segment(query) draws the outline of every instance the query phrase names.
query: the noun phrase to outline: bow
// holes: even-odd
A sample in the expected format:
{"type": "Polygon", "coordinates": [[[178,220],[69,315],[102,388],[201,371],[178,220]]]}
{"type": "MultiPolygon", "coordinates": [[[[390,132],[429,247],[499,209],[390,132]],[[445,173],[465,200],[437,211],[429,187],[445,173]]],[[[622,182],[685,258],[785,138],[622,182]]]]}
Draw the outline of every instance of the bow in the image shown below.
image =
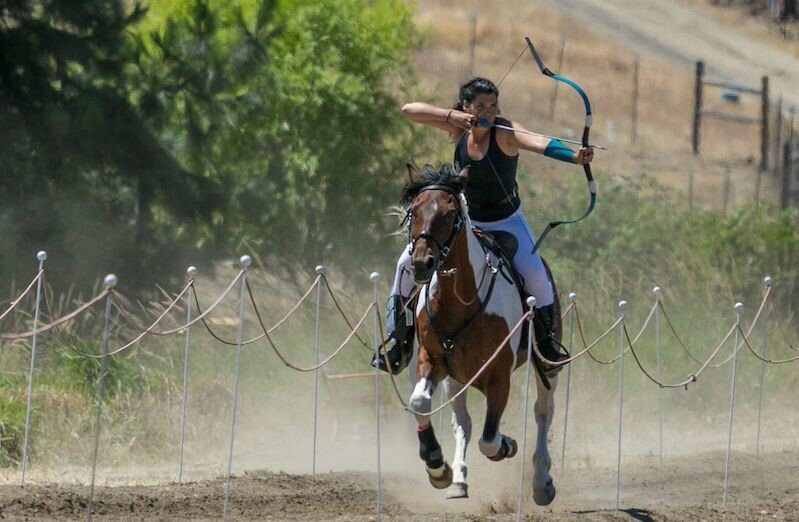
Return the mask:
{"type": "MultiPolygon", "coordinates": [[[[592,122],[592,112],[590,102],[586,93],[578,84],[564,76],[554,73],[544,65],[542,60],[529,37],[525,37],[526,43],[542,74],[556,80],[564,83],[575,89],[582,99],[585,106],[585,121],[581,144],[584,148],[591,146],[589,140],[590,129],[592,122]]],[[[550,231],[561,224],[571,224],[580,221],[589,215],[594,209],[596,202],[597,185],[593,178],[592,172],[589,164],[585,163],[583,166],[590,194],[590,203],[588,209],[581,217],[571,220],[562,220],[550,222],[538,239],[533,250],[533,254],[537,251],[543,240],[550,231]]]]}

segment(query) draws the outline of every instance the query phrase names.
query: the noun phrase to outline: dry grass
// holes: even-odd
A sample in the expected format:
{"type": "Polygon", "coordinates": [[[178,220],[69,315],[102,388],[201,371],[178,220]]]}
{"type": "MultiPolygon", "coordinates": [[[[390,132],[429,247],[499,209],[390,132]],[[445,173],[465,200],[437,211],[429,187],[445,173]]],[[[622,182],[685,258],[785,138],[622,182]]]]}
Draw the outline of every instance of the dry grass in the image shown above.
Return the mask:
{"type": "MultiPolygon", "coordinates": [[[[454,104],[458,85],[474,75],[486,76],[497,82],[507,73],[517,56],[525,51],[523,37],[530,35],[548,66],[556,71],[561,42],[566,42],[561,72],[578,82],[590,96],[595,116],[591,141],[610,147],[610,151],[599,151],[593,170],[618,175],[650,174],[666,185],[687,192],[689,175],[694,175],[694,194],[697,206],[723,208],[726,187],[731,187],[728,204],[742,204],[754,198],[760,139],[759,126],[707,120],[703,123],[701,138],[702,159],[695,158],[691,149],[691,129],[694,99],[694,72],[692,68],[645,56],[636,57],[635,51],[591,33],[590,28],[582,26],[541,5],[517,0],[493,3],[470,1],[432,0],[418,3],[416,19],[427,37],[417,56],[417,65],[424,92],[432,93],[432,99],[443,105],[454,104]],[[633,69],[636,59],[640,62],[638,111],[636,139],[632,144],[633,69]],[[476,43],[474,70],[470,70],[470,12],[476,15],[476,43]]],[[[559,85],[554,118],[550,118],[550,106],[556,83],[539,74],[530,56],[525,53],[501,85],[501,104],[505,115],[535,130],[567,137],[576,135],[582,128],[582,103],[568,87],[559,85]]],[[[737,106],[720,101],[719,89],[705,88],[706,108],[755,117],[759,115],[760,99],[745,95],[737,106]]],[[[568,170],[554,162],[526,155],[523,160],[533,173],[551,182],[568,170]]],[[[777,180],[768,175],[763,178],[762,199],[777,202],[777,180]]],[[[442,145],[441,158],[449,157],[451,147],[442,145]]]]}

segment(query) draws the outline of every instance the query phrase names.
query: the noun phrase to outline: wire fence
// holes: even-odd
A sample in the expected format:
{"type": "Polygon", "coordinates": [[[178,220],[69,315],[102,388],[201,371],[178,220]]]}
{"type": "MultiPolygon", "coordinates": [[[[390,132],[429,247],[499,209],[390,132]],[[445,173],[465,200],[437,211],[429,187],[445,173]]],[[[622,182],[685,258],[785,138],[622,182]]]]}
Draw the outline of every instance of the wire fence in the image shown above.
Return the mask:
{"type": "MultiPolygon", "coordinates": [[[[231,418],[223,511],[223,519],[228,517],[238,407],[242,349],[262,339],[286,367],[297,372],[314,373],[314,437],[312,474],[316,473],[316,440],[318,429],[318,373],[347,348],[356,345],[379,357],[387,357],[379,348],[385,337],[377,298],[380,275],[372,272],[373,295],[368,305],[354,313],[345,310],[328,281],[324,267],[316,266],[316,277],[288,312],[271,326],[267,324],[248,278],[252,258],[242,255],[240,269],[208,306],[202,307],[197,295],[196,268],[188,267],[186,284],[172,296],[150,324],[145,324],[129,309],[130,303],[115,290],[118,278],[108,274],[98,292],[73,310],[54,318],[51,310],[49,322],[40,325],[42,305],[49,307],[44,291],[46,252],[38,252],[39,269],[31,281],[0,314],[0,321],[19,311],[20,304],[35,295],[32,328],[28,331],[0,334],[0,342],[30,345],[23,454],[20,463],[20,482],[24,487],[29,461],[28,453],[36,362],[36,345],[41,336],[54,332],[105,302],[104,312],[95,314],[94,319],[102,324],[101,353],[93,353],[74,347],[68,347],[76,357],[100,361],[101,369],[92,385],[96,391],[96,410],[87,518],[92,518],[105,383],[109,373],[107,361],[133,350],[147,336],[182,335],[185,339],[182,364],[183,375],[177,481],[183,481],[187,388],[192,327],[202,327],[218,344],[236,349],[235,380],[230,406],[231,418]],[[316,296],[314,363],[306,367],[294,362],[272,336],[315,292],[316,296]],[[323,287],[333,304],[336,319],[346,324],[347,332],[333,351],[323,358],[319,351],[320,304],[323,287]],[[216,331],[208,316],[224,303],[237,302],[237,337],[233,341],[216,331]],[[110,330],[112,311],[139,330],[131,339],[116,346],[111,346],[110,330]],[[178,327],[158,329],[168,316],[173,315],[181,302],[185,304],[186,316],[178,327]],[[249,339],[243,337],[243,327],[247,314],[253,315],[261,333],[249,339]],[[373,320],[371,336],[363,335],[371,316],[373,320]]],[[[529,336],[530,351],[541,361],[553,367],[563,366],[585,357],[602,366],[619,365],[619,398],[616,508],[619,508],[622,444],[622,409],[624,402],[624,360],[630,355],[641,374],[659,390],[659,452],[661,463],[663,459],[663,421],[661,393],[667,389],[688,389],[711,369],[730,368],[730,385],[727,447],[724,465],[724,482],[722,504],[726,504],[734,417],[736,372],[742,349],[760,363],[756,450],[759,454],[765,369],[771,365],[785,365],[799,361],[799,349],[788,342],[783,333],[783,342],[771,341],[768,353],[765,343],[769,302],[773,291],[773,279],[764,277],[761,301],[748,327],[742,325],[743,304],[736,302],[729,328],[708,355],[703,357],[689,347],[671,319],[659,287],[654,287],[652,304],[640,328],[632,335],[625,314],[629,303],[619,301],[619,315],[593,339],[588,338],[575,293],[569,294],[569,304],[562,313],[563,324],[570,325],[564,335],[573,354],[564,361],[549,361],[540,352],[533,335],[529,336]],[[692,367],[685,370],[685,379],[668,383],[660,377],[663,364],[661,326],[662,321],[666,323],[669,336],[690,359],[692,367]],[[638,348],[642,335],[654,329],[657,356],[655,368],[648,367],[638,348]],[[603,359],[592,352],[615,333],[619,336],[619,353],[612,358],[603,359]],[[762,348],[758,351],[752,338],[757,327],[763,332],[762,348]],[[776,356],[778,344],[787,356],[776,356]],[[575,336],[582,347],[575,351],[575,336]]],[[[375,384],[374,408],[376,418],[378,483],[377,513],[380,514],[380,407],[386,398],[381,396],[381,373],[376,369],[360,376],[373,375],[375,384]]],[[[464,387],[461,394],[488,368],[513,335],[533,318],[532,299],[528,304],[531,311],[523,314],[505,339],[464,387]]],[[[429,411],[415,411],[403,400],[402,385],[390,374],[394,395],[405,410],[418,416],[431,416],[441,411],[461,393],[429,411]]],[[[571,369],[568,365],[561,460],[565,462],[571,369]]]]}

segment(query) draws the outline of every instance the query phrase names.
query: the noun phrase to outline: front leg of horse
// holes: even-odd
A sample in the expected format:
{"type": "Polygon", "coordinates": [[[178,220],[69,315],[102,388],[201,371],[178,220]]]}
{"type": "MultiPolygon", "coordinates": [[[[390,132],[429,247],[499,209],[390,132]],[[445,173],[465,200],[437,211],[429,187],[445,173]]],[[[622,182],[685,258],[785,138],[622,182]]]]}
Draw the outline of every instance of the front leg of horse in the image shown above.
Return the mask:
{"type": "MultiPolygon", "coordinates": [[[[468,471],[465,461],[467,447],[471,437],[472,423],[467,407],[467,394],[463,393],[452,401],[452,427],[455,440],[455,453],[452,461],[453,475],[453,482],[447,491],[447,499],[468,498],[468,486],[466,479],[468,471]]],[[[449,400],[463,390],[464,386],[451,378],[447,378],[442,383],[446,399],[449,400]]]]}
{"type": "Polygon", "coordinates": [[[557,383],[557,376],[549,377],[551,389],[547,390],[541,382],[540,378],[536,378],[537,390],[537,399],[535,405],[535,419],[537,426],[537,438],[536,447],[533,457],[534,472],[533,481],[533,495],[536,505],[548,505],[553,501],[556,495],[556,489],[549,471],[551,467],[551,458],[548,448],[548,434],[551,426],[554,413],[554,395],[557,383]]]}
{"type": "MultiPolygon", "coordinates": [[[[435,436],[430,417],[425,415],[416,414],[418,436],[420,445],[419,452],[421,458],[424,462],[430,483],[437,489],[443,489],[449,487],[452,482],[452,470],[445,460],[440,445],[435,436]]],[[[429,377],[422,377],[417,383],[409,401],[409,405],[413,411],[421,413],[430,413],[432,405],[432,394],[435,389],[435,385],[429,377]]]]}
{"type": "Polygon", "coordinates": [[[499,428],[500,421],[508,400],[510,385],[510,373],[504,374],[491,380],[491,384],[486,388],[486,415],[483,433],[478,445],[481,452],[493,461],[499,461],[515,456],[518,447],[515,440],[500,433],[499,428]]]}

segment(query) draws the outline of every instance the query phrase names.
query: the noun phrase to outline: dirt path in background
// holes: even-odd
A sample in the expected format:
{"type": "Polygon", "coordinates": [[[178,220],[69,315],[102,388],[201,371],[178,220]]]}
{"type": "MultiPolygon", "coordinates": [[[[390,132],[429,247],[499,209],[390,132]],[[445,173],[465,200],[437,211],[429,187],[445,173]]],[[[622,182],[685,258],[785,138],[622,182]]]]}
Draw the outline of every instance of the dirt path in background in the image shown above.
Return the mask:
{"type": "Polygon", "coordinates": [[[698,9],[674,0],[543,0],[547,4],[578,20],[591,30],[625,42],[642,54],[646,53],[689,64],[704,59],[709,74],[715,77],[758,87],[760,76],[769,75],[773,100],[782,93],[786,104],[799,106],[799,45],[790,46],[776,36],[768,35],[766,30],[753,27],[758,22],[748,19],[735,20],[728,12],[725,17],[708,16],[706,9],[698,9]]]}

